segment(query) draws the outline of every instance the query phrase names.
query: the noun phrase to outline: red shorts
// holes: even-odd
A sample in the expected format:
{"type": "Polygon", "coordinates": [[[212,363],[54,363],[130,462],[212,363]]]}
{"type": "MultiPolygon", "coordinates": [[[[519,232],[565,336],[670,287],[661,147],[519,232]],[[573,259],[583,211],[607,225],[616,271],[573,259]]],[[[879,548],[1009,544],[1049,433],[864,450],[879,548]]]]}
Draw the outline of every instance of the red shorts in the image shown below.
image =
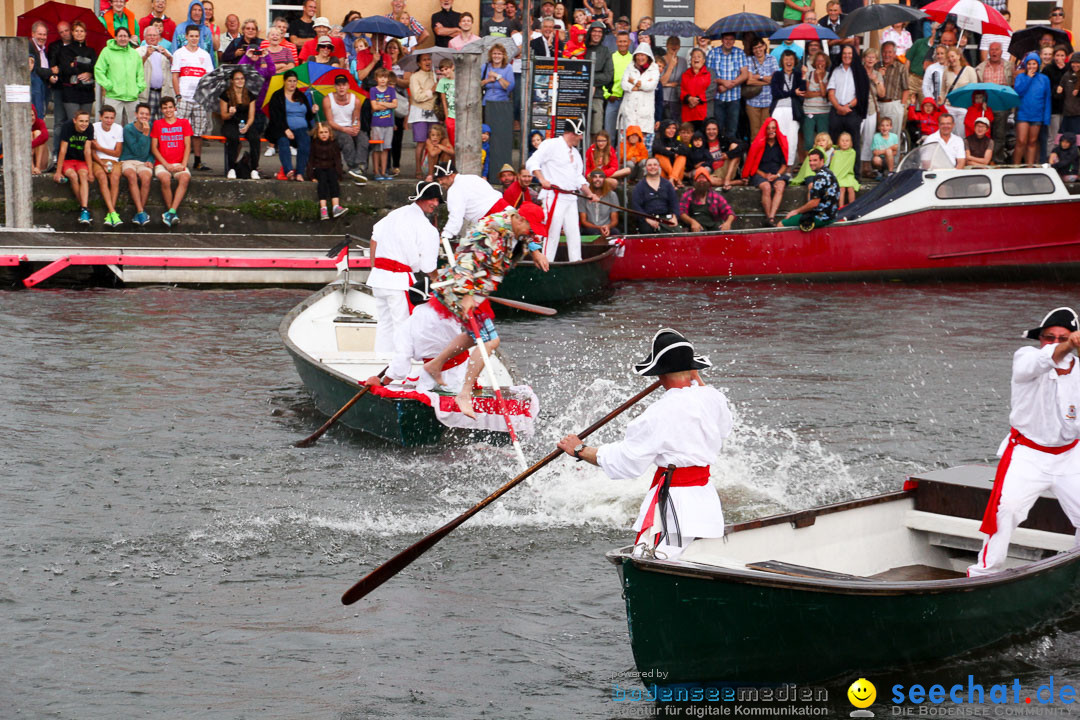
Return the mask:
{"type": "Polygon", "coordinates": [[[62,171],[64,174],[69,170],[73,170],[77,172],[80,170],[84,170],[88,171],[88,167],[85,161],[70,159],[65,159],[62,171]]]}
{"type": "Polygon", "coordinates": [[[447,118],[445,121],[449,141],[453,145],[455,142],[455,118],[447,118]]]}

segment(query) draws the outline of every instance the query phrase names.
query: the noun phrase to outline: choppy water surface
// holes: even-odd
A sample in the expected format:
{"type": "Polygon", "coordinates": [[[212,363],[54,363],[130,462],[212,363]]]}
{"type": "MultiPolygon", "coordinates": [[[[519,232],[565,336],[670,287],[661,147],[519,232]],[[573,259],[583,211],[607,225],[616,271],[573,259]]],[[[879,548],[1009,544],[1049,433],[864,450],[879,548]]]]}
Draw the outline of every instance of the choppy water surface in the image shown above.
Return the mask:
{"type": "MultiPolygon", "coordinates": [[[[279,319],[309,292],[302,290],[205,291],[152,289],[0,293],[0,453],[5,481],[0,486],[0,700],[3,717],[470,718],[628,717],[627,708],[611,701],[611,678],[633,667],[617,577],[602,553],[631,539],[629,527],[647,482],[612,482],[584,463],[557,462],[456,532],[407,571],[352,608],[339,605],[339,594],[372,567],[486,496],[515,473],[512,453],[484,446],[399,451],[337,429],[307,451],[290,446],[321,424],[276,334],[279,319]]],[[[549,319],[518,319],[501,324],[504,347],[543,399],[540,431],[525,446],[528,457],[539,459],[563,433],[582,428],[644,385],[627,370],[659,325],[685,331],[714,362],[708,379],[726,390],[737,417],[736,433],[714,472],[730,521],[893,489],[909,471],[989,460],[1007,429],[1009,361],[1019,334],[1055,305],[1077,303],[1075,288],[1035,285],[726,285],[679,283],[623,285],[607,300],[549,319]]],[[[1068,620],[1041,637],[1023,639],[937,669],[951,677],[1039,684],[1054,674],[1059,684],[1080,679],[1080,627],[1068,620]]],[[[629,416],[601,433],[614,439],[629,416]]]]}

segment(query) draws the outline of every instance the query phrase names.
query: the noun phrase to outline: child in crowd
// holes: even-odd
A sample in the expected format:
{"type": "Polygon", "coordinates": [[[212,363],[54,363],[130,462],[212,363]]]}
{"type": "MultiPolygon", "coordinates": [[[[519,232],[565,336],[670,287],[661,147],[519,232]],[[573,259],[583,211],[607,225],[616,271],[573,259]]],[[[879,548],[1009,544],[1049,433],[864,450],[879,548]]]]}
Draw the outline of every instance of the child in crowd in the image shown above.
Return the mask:
{"type": "Polygon", "coordinates": [[[964,124],[965,137],[974,134],[974,129],[975,121],[980,117],[985,117],[993,124],[994,114],[987,102],[987,94],[983,91],[974,91],[972,94],[972,104],[965,115],[964,124]]]}
{"type": "Polygon", "coordinates": [[[450,144],[453,145],[455,141],[455,104],[456,100],[455,81],[455,72],[453,60],[445,58],[439,62],[439,75],[441,76],[436,85],[435,91],[437,95],[436,102],[441,105],[450,144]]]}
{"type": "MultiPolygon", "coordinates": [[[[825,155],[825,163],[827,167],[831,160],[834,149],[831,137],[827,132],[818,132],[814,138],[814,148],[821,150],[825,155]]],[[[793,179],[790,184],[794,186],[803,184],[807,178],[815,174],[810,170],[808,159],[804,158],[803,162],[798,173],[793,179]]]]}
{"type": "Polygon", "coordinates": [[[694,172],[697,168],[702,167],[711,172],[712,167],[712,158],[705,144],[705,137],[703,133],[695,130],[690,137],[686,167],[689,174],[693,177],[694,172]]]}
{"type": "Polygon", "coordinates": [[[1061,133],[1059,144],[1053,148],[1048,159],[1049,163],[1062,177],[1065,182],[1075,182],[1080,171],[1080,155],[1076,143],[1076,134],[1069,132],[1061,133]]]}
{"type": "Polygon", "coordinates": [[[872,140],[872,154],[871,163],[873,168],[879,172],[893,173],[895,169],[895,161],[899,154],[899,137],[892,132],[892,122],[890,118],[883,116],[878,120],[878,130],[872,140]]]}
{"type": "Polygon", "coordinates": [[[630,169],[629,182],[635,182],[643,176],[645,163],[650,155],[644,141],[644,136],[639,126],[633,125],[626,128],[626,140],[622,143],[621,154],[624,160],[624,167],[630,169]]]}
{"type": "Polygon", "coordinates": [[[563,49],[563,57],[568,58],[580,58],[584,57],[586,48],[585,39],[587,32],[587,11],[583,8],[579,8],[574,11],[573,16],[574,21],[568,30],[569,38],[563,49]]]}
{"type": "Polygon", "coordinates": [[[48,146],[49,134],[44,120],[37,116],[36,109],[31,105],[32,116],[31,135],[32,163],[32,174],[37,175],[45,172],[49,160],[48,146]]]}
{"type": "Polygon", "coordinates": [[[332,214],[335,219],[345,214],[347,210],[340,205],[340,188],[339,181],[343,173],[340,147],[334,139],[332,130],[328,124],[319,121],[311,132],[312,138],[310,153],[306,174],[318,182],[318,195],[320,207],[320,220],[330,220],[330,211],[328,207],[328,201],[332,202],[332,214]]]}
{"type": "Polygon", "coordinates": [[[121,174],[121,164],[119,160],[123,143],[123,127],[115,122],[116,112],[114,108],[108,105],[103,105],[99,116],[101,120],[94,124],[94,149],[92,155],[92,175],[96,179],[107,210],[104,224],[109,227],[117,227],[123,223],[116,210],[121,174]]]}
{"type": "Polygon", "coordinates": [[[675,188],[681,187],[687,161],[687,148],[679,140],[677,136],[678,127],[674,121],[664,120],[654,138],[652,149],[652,154],[658,161],[661,167],[663,176],[671,181],[675,188]]]}
{"type": "Polygon", "coordinates": [[[150,217],[145,211],[150,191],[153,174],[153,162],[150,119],[152,114],[149,104],[140,102],[136,107],[135,119],[123,128],[123,145],[120,161],[122,175],[127,179],[131,196],[137,212],[131,221],[136,225],[141,226],[149,223],[150,217]]]}
{"type": "Polygon", "coordinates": [[[440,123],[434,123],[429,127],[428,136],[424,143],[424,152],[428,169],[426,176],[428,182],[432,182],[435,165],[440,164],[454,157],[454,146],[450,143],[445,126],[440,123]]]}
{"type": "Polygon", "coordinates": [[[481,177],[488,177],[489,173],[489,161],[490,139],[491,129],[489,125],[485,123],[482,126],[481,139],[482,143],[481,152],[482,168],[481,177]]]}
{"type": "Polygon", "coordinates": [[[79,224],[90,225],[93,219],[88,208],[89,194],[89,169],[87,163],[90,157],[94,136],[94,130],[91,124],[89,111],[81,110],[76,112],[73,119],[66,121],[60,131],[60,143],[56,169],[53,179],[58,183],[69,181],[73,195],[80,205],[79,224]]]}
{"type": "Polygon", "coordinates": [[[392,179],[387,168],[388,159],[393,146],[395,123],[395,110],[398,104],[396,89],[390,83],[390,72],[380,67],[374,72],[376,83],[370,90],[369,100],[371,104],[372,114],[370,138],[371,145],[375,148],[370,154],[375,181],[384,181],[392,179]]]}
{"type": "Polygon", "coordinates": [[[531,156],[539,147],[545,138],[544,134],[538,130],[531,130],[529,137],[529,155],[531,156]]]}
{"type": "Polygon", "coordinates": [[[840,208],[853,201],[856,193],[861,187],[855,176],[855,170],[857,159],[857,154],[853,147],[853,139],[850,133],[842,132],[838,139],[838,147],[834,152],[830,162],[829,167],[836,178],[840,187],[840,208]]]}
{"type": "Polygon", "coordinates": [[[908,122],[917,123],[920,138],[924,138],[929,136],[938,131],[938,119],[945,110],[939,107],[932,98],[928,97],[922,101],[921,110],[916,110],[914,104],[908,108],[908,122]]]}

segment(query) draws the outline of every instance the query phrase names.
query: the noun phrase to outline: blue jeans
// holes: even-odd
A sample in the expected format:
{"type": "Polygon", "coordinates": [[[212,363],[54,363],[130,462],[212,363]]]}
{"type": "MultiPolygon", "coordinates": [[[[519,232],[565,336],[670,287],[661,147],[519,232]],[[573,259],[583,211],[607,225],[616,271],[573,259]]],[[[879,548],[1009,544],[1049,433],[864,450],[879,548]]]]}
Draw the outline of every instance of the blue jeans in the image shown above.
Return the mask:
{"type": "Polygon", "coordinates": [[[610,98],[606,103],[604,114],[604,128],[609,134],[613,140],[618,137],[617,132],[617,121],[622,98],[610,98]]]}
{"type": "MultiPolygon", "coordinates": [[[[310,148],[310,137],[306,130],[292,130],[297,148],[296,167],[298,174],[305,174],[310,148]]],[[[288,137],[283,134],[278,139],[276,145],[283,170],[286,174],[293,170],[292,156],[290,148],[291,143],[288,137]]]]}
{"type": "Polygon", "coordinates": [[[723,101],[716,99],[714,105],[714,115],[720,127],[720,135],[732,138],[738,137],[738,132],[740,105],[740,100],[727,101],[723,101]]]}
{"type": "Polygon", "coordinates": [[[31,73],[31,81],[30,85],[31,91],[31,102],[37,113],[37,117],[44,120],[49,89],[45,82],[35,73],[31,73]]]}

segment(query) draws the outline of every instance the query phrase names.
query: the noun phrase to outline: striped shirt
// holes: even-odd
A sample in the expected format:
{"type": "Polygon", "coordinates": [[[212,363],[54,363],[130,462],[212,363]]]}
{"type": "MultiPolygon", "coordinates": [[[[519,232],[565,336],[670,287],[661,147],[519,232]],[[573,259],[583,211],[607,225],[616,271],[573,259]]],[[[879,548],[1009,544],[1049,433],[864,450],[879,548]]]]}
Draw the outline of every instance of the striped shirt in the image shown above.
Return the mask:
{"type": "MultiPolygon", "coordinates": [[[[706,55],[706,65],[715,79],[733,80],[739,76],[743,68],[748,65],[748,58],[742,50],[734,48],[729,52],[724,52],[723,47],[713,47],[706,55]]],[[[737,86],[729,90],[717,94],[715,98],[723,102],[738,101],[741,97],[741,86],[737,86]]]]}

